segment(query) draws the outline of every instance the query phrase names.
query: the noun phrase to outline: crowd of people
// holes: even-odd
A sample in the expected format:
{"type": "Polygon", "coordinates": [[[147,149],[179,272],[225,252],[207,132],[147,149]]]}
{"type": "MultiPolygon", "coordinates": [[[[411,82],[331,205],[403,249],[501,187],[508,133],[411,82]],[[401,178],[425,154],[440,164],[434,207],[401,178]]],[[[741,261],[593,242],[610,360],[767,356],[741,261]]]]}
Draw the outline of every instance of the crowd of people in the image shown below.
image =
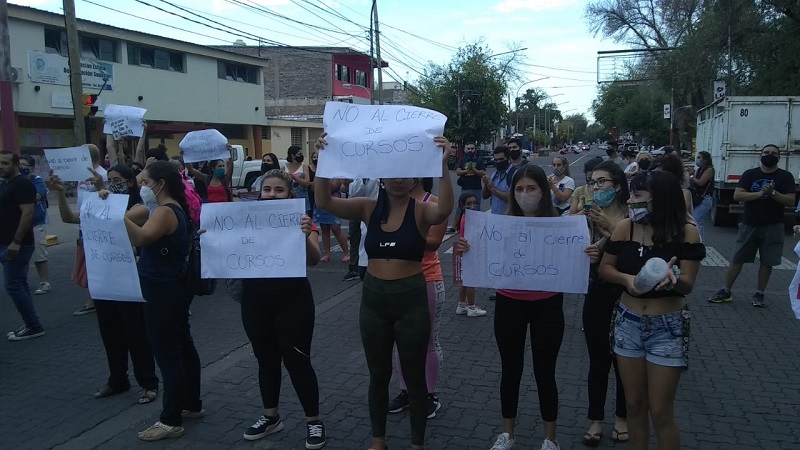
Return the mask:
{"type": "MultiPolygon", "coordinates": [[[[586,218],[591,242],[584,248],[591,265],[583,308],[583,329],[589,358],[586,445],[598,446],[603,438],[608,379],[612,366],[616,377],[613,441],[630,443],[633,449],[647,449],[651,423],[661,449],[680,449],[680,436],[672,413],[680,376],[688,367],[690,318],[686,298],[692,291],[705,252],[702,223],[712,194],[713,170],[709,153],[699,152],[695,169],[688,175],[676,154],[659,158],[618,156],[612,144],[605,158],[591,158],[583,165],[586,184],[577,188],[566,157],[554,156],[550,173],[521,156],[521,142],[513,138],[493,151],[495,170],[489,175],[473,144],[466,145],[464,158],[455,165],[461,195],[456,198],[447,167],[452,145],[443,136],[433,139],[443,154],[438,196],[433,195],[433,178],[329,179],[317,176],[318,157],[327,145],[323,132],[305,165],[302,147],[289,147],[284,168],[272,152],[262,156],[262,174],[252,186],[259,201],[304,198],[306,212],[299,225],[306,238],[306,262],[310,266],[331,260],[331,232],[349,264],[345,280],[363,280],[359,324],[370,380],[367,391],[373,450],[387,449],[387,414],[409,409],[412,449],[424,449],[426,424],[442,407],[438,394],[443,361],[438,331],[445,297],[445,285],[438,252],[448,231],[459,233],[453,252],[453,279],[458,291],[455,313],[473,318],[488,314],[477,305],[475,288],[464,286],[460,260],[471,248],[465,236],[468,210],[482,211],[482,200],[489,200],[487,213],[529,218],[579,216],[586,218]],[[636,279],[651,259],[661,260],[668,270],[644,288],[636,279]],[[393,373],[399,378],[400,394],[390,399],[389,388],[393,373]],[[449,231],[447,222],[455,206],[455,221],[449,231]],[[349,222],[348,238],[341,229],[342,219],[349,222]]],[[[140,390],[138,403],[151,403],[161,394],[163,407],[158,422],[137,434],[145,442],[183,436],[183,421],[200,419],[206,414],[200,395],[201,364],[189,327],[193,289],[184,283],[185,262],[193,237],[204,232],[198,222],[201,203],[233,201],[231,159],[186,165],[179,156],[170,159],[164,147],[145,150],[141,143],[130,153],[109,138],[107,142],[108,164],[104,168],[98,147],[88,144],[92,163],[87,181],[78,184],[78,191],[129,195],[125,227],[138,256],[138,269],[144,302],[121,302],[90,298],[77,315],[95,312],[109,368],[109,379],[93,396],[102,398],[130,391],[128,355],[140,390]]],[[[244,279],[241,298],[242,323],[256,359],[263,411],[242,437],[257,440],[284,428],[278,409],[283,364],[306,416],[306,449],[325,447],[328,438],[319,410],[320,392],[311,352],[315,318],[314,300],[308,277],[244,279]]],[[[557,449],[558,394],[556,365],[565,329],[564,293],[500,288],[495,292],[494,334],[501,365],[500,396],[502,427],[491,450],[507,450],[515,445],[521,383],[528,329],[543,430],[542,450],[557,449]]],[[[36,338],[46,333],[34,307],[33,296],[50,293],[45,235],[48,188],[56,196],[62,221],[79,224],[81,219],[66,199],[67,186],[55,175],[46,180],[32,174],[35,159],[0,150],[0,253],[6,289],[25,324],[6,335],[11,342],[36,338]],[[28,265],[33,261],[40,279],[37,290],[27,285],[28,265]]],[[[771,267],[780,263],[783,239],[776,222],[779,210],[794,205],[794,177],[776,166],[781,150],[771,144],[763,148],[760,166],[745,173],[734,197],[746,205],[735,256],[724,286],[709,302],[731,302],[731,288],[743,265],[760,253],[759,284],[752,305],[762,306],[771,267]]],[[[83,288],[88,284],[81,237],[78,241],[72,279],[83,288]]]]}

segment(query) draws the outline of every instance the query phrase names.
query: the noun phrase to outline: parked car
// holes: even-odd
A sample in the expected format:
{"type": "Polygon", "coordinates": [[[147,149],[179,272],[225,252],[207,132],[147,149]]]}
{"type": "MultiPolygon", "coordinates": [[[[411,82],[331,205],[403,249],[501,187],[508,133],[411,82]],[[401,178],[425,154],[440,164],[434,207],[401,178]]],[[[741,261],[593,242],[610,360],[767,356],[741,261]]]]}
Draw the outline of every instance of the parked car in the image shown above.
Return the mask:
{"type": "Polygon", "coordinates": [[[581,150],[584,151],[590,151],[590,148],[588,144],[584,144],[581,146],[581,150]]]}
{"type": "Polygon", "coordinates": [[[687,159],[691,158],[692,155],[690,150],[686,149],[681,149],[681,156],[683,159],[687,159]]]}
{"type": "Polygon", "coordinates": [[[674,148],[672,146],[666,145],[668,146],[663,146],[650,151],[651,156],[657,157],[658,156],[662,156],[668,153],[674,152],[674,148]]]}
{"type": "Polygon", "coordinates": [[[576,153],[577,154],[582,152],[582,151],[579,146],[575,145],[569,145],[566,147],[561,149],[560,152],[562,154],[572,153],[576,153]]]}
{"type": "Polygon", "coordinates": [[[481,159],[486,167],[494,166],[493,152],[492,151],[484,150],[478,150],[478,155],[481,159]]]}

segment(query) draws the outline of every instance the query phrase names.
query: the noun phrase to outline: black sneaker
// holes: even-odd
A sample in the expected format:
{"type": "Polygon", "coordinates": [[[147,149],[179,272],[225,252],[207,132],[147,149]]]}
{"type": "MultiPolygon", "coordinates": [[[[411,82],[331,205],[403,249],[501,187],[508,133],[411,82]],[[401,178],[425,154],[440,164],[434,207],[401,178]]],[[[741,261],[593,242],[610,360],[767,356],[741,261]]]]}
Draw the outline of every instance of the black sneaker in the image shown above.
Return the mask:
{"type": "Polygon", "coordinates": [[[752,302],[752,306],[762,308],[766,307],[766,305],[765,298],[763,293],[756,293],[753,295],[752,302]]]}
{"type": "Polygon", "coordinates": [[[43,336],[45,333],[43,327],[33,328],[25,326],[15,331],[10,332],[6,335],[9,341],[19,341],[31,339],[43,336]]]}
{"type": "Polygon", "coordinates": [[[708,299],[708,303],[730,303],[732,300],[732,294],[730,290],[724,289],[720,289],[714,296],[708,299]]]}
{"type": "Polygon", "coordinates": [[[244,433],[243,438],[246,440],[258,440],[270,434],[280,431],[284,428],[284,425],[279,417],[275,417],[269,418],[263,415],[244,433]]]}
{"type": "Polygon", "coordinates": [[[345,276],[343,277],[343,281],[351,281],[358,280],[359,276],[358,272],[353,270],[349,270],[345,276]]]}
{"type": "Polygon", "coordinates": [[[389,403],[389,413],[398,413],[405,409],[409,407],[409,401],[408,392],[405,390],[401,390],[401,392],[393,399],[389,403]]]}
{"type": "Polygon", "coordinates": [[[308,449],[320,449],[326,445],[326,436],[324,426],[322,422],[318,420],[319,421],[307,422],[307,437],[305,447],[308,449]]]}
{"type": "Polygon", "coordinates": [[[427,418],[430,419],[434,418],[441,407],[441,404],[436,396],[432,394],[429,394],[429,398],[428,413],[427,418]]]}

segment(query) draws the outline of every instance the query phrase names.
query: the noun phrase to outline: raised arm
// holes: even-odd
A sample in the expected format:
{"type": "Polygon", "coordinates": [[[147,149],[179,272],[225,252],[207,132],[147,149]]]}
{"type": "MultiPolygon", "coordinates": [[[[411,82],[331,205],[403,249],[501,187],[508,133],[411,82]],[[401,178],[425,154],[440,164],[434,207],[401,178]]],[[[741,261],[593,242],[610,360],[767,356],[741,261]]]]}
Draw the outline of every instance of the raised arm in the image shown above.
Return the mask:
{"type": "Polygon", "coordinates": [[[146,138],[147,130],[147,123],[143,118],[142,123],[143,129],[143,133],[139,140],[138,140],[133,159],[134,162],[138,162],[144,165],[145,161],[145,155],[147,144],[147,136],[146,138]]]}
{"type": "Polygon", "coordinates": [[[56,175],[52,175],[52,170],[51,173],[46,185],[50,190],[55,192],[57,196],[60,216],[62,221],[65,223],[71,223],[76,224],[80,222],[79,213],[71,210],[67,201],[65,193],[65,185],[56,175]]]}
{"type": "MultiPolygon", "coordinates": [[[[372,199],[363,197],[342,199],[331,195],[331,180],[317,175],[314,181],[314,196],[316,205],[328,212],[340,218],[350,220],[355,220],[367,222],[370,215],[375,206],[376,201],[372,199]]],[[[323,132],[316,142],[315,146],[321,152],[325,151],[324,147],[327,143],[324,138],[328,134],[323,132]]]]}

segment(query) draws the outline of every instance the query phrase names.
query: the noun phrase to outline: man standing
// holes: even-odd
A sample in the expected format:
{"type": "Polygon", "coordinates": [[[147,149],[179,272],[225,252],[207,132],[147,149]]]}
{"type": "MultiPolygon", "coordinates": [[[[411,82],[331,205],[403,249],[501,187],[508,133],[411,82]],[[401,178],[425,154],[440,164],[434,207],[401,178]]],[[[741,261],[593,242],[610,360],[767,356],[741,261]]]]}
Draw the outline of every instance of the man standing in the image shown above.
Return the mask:
{"type": "Polygon", "coordinates": [[[619,145],[617,141],[612,140],[607,142],[608,146],[606,150],[607,156],[603,158],[604,162],[608,160],[613,161],[618,164],[623,171],[627,168],[627,162],[621,158],[618,154],[618,145],[619,145]]]}
{"type": "Polygon", "coordinates": [[[508,148],[508,157],[510,164],[513,168],[517,169],[529,163],[529,161],[522,157],[522,144],[521,140],[516,138],[511,138],[506,145],[508,148]]]}
{"type": "Polygon", "coordinates": [[[752,306],[757,307],[766,307],[764,293],[773,267],[781,263],[784,239],[784,208],[795,206],[795,181],[791,173],[777,167],[781,152],[777,146],[770,144],[762,149],[760,167],[749,169],[742,174],[733,195],[733,200],[744,203],[744,212],[737,237],[736,248],[726,275],[724,286],[708,301],[712,303],[732,302],[731,289],[742,269],[744,263],[753,263],[757,251],[760,259],[758,274],[757,289],[752,299],[752,306]]]}
{"type": "Polygon", "coordinates": [[[38,176],[33,173],[36,162],[35,158],[29,155],[22,155],[20,158],[20,174],[24,177],[28,177],[33,183],[36,190],[36,202],[34,207],[33,224],[33,230],[35,247],[32,259],[38,274],[40,282],[38,287],[33,294],[40,295],[51,292],[51,286],[49,282],[49,278],[48,255],[46,237],[46,230],[48,203],[47,196],[48,190],[42,177],[38,176]]]}
{"type": "MultiPolygon", "coordinates": [[[[475,144],[470,143],[465,145],[465,156],[457,163],[456,172],[458,179],[458,185],[461,186],[461,194],[470,193],[474,195],[478,200],[478,211],[481,211],[481,202],[482,178],[485,174],[485,166],[481,158],[477,156],[475,144]]],[[[455,233],[455,222],[453,226],[446,229],[446,233],[455,233]]]]}
{"type": "Polygon", "coordinates": [[[13,301],[25,324],[20,329],[7,333],[7,338],[12,341],[24,340],[43,336],[45,333],[34,307],[30,288],[27,279],[29,265],[34,249],[34,242],[32,225],[36,198],[36,189],[28,177],[20,176],[20,161],[19,156],[3,149],[0,153],[0,176],[4,180],[0,186],[0,261],[3,267],[5,289],[13,301]]]}
{"type": "Polygon", "coordinates": [[[496,170],[491,177],[484,175],[482,178],[483,182],[482,197],[490,200],[492,214],[505,214],[509,197],[511,178],[516,169],[510,164],[508,147],[502,145],[495,148],[493,155],[496,170]]]}

